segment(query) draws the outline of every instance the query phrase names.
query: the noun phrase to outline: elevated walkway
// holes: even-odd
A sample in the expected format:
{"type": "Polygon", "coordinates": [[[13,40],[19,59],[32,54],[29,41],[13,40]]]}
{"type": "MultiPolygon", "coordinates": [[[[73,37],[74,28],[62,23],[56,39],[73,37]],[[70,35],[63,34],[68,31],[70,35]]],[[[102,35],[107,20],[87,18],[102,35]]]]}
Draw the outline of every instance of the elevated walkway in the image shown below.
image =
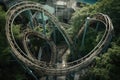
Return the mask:
{"type": "MultiPolygon", "coordinates": [[[[98,43],[88,54],[83,57],[76,60],[69,62],[67,62],[63,59],[67,59],[64,57],[62,58],[63,62],[62,61],[63,65],[62,63],[58,68],[58,64],[56,63],[54,63],[52,66],[50,63],[42,62],[36,59],[35,59],[31,56],[29,57],[28,55],[31,53],[27,53],[26,55],[25,51],[22,50],[15,39],[15,35],[13,33],[13,26],[16,19],[16,16],[20,15],[20,12],[24,12],[25,10],[29,10],[38,12],[44,12],[45,16],[46,14],[54,24],[57,25],[56,27],[58,30],[63,36],[71,53],[75,53],[71,51],[75,48],[72,47],[75,45],[71,39],[68,36],[64,30],[62,26],[58,20],[51,14],[43,8],[43,5],[33,2],[29,1],[25,1],[20,3],[19,3],[10,8],[7,13],[6,20],[6,33],[7,39],[10,45],[11,49],[16,57],[27,66],[30,68],[34,69],[35,71],[41,75],[41,72],[43,75],[56,76],[64,76],[68,74],[73,72],[77,72],[85,67],[88,67],[97,55],[98,55],[103,52],[103,51],[110,42],[110,41],[112,37],[113,31],[113,27],[112,23],[110,19],[107,15],[101,13],[93,15],[92,18],[87,18],[89,21],[91,23],[95,21],[98,21],[104,24],[105,26],[105,31],[101,39],[98,43]]],[[[52,51],[56,52],[56,48],[55,47],[51,45],[52,49],[53,47],[52,51]]],[[[84,30],[86,26],[85,22],[81,28],[84,30]]],[[[32,30],[30,33],[34,34],[32,35],[39,33],[34,33],[33,29],[29,28],[32,30]]],[[[23,41],[27,38],[25,34],[24,34],[23,41]]],[[[79,76],[77,75],[76,74],[75,79],[77,80],[79,76]]],[[[78,32],[77,36],[79,37],[80,36],[79,32],[78,32]]],[[[29,35],[29,31],[26,31],[28,34],[29,35]]],[[[54,58],[56,57],[52,56],[53,59],[56,59],[54,58]]],[[[25,42],[24,42],[23,45],[27,43],[25,42]]],[[[56,61],[55,60],[51,60],[54,62],[56,61]]],[[[81,33],[81,29],[79,30],[81,33]]],[[[49,42],[51,42],[50,40],[49,42]]]]}

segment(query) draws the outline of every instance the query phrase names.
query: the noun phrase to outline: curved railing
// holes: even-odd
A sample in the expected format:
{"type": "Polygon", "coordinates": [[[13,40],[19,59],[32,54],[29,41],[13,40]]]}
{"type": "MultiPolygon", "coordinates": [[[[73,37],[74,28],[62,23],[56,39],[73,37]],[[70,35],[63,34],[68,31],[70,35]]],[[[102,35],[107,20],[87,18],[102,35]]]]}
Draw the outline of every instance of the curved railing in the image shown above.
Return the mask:
{"type": "MultiPolygon", "coordinates": [[[[40,11],[43,12],[48,16],[49,16],[52,22],[58,26],[56,26],[57,28],[63,36],[70,49],[70,50],[74,47],[70,47],[73,46],[73,42],[71,40],[67,35],[63,29],[64,29],[55,17],[48,12],[44,9],[41,7],[43,6],[37,3],[28,1],[23,1],[25,2],[21,2],[15,5],[11,8],[8,10],[6,20],[7,20],[6,23],[6,34],[7,38],[12,50],[13,51],[15,56],[25,64],[36,71],[41,72],[47,75],[64,75],[69,73],[72,72],[78,71],[78,70],[83,68],[84,67],[88,66],[98,54],[100,54],[106,46],[107,45],[108,45],[112,37],[113,30],[113,26],[110,19],[107,15],[102,14],[102,13],[94,15],[93,18],[90,18],[89,21],[98,21],[102,22],[105,26],[106,28],[103,36],[99,43],[95,46],[93,50],[92,50],[85,56],[79,59],[72,62],[69,62],[65,64],[66,66],[61,68],[55,67],[52,66],[56,66],[56,64],[54,64],[51,66],[46,66],[51,64],[47,63],[46,63],[39,61],[38,61],[35,59],[31,57],[33,56],[29,57],[28,56],[28,55],[20,49],[20,48],[16,42],[12,31],[13,31],[12,28],[14,20],[20,13],[26,10],[30,10],[29,9],[40,11]]],[[[84,25],[85,26],[84,24],[82,28],[84,29],[84,25]]],[[[26,37],[27,36],[24,36],[24,40],[26,37]]],[[[79,37],[79,32],[77,36],[79,37]]],[[[24,44],[25,46],[25,41],[23,42],[24,44]]],[[[29,31],[27,34],[29,35],[29,31]]],[[[31,34],[35,34],[37,33],[33,33],[31,34]]],[[[29,51],[26,52],[29,53],[29,51]]]]}

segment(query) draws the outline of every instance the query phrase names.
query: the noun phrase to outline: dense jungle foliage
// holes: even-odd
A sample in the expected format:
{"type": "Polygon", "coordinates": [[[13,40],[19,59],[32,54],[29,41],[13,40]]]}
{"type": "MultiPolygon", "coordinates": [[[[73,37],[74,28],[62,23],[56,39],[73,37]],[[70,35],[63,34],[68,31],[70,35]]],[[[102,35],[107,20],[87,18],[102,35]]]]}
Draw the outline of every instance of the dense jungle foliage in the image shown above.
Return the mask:
{"type": "Polygon", "coordinates": [[[83,76],[80,80],[119,80],[120,78],[120,64],[119,66],[120,60],[119,61],[120,57],[120,1],[118,0],[98,0],[100,1],[93,5],[88,5],[77,11],[75,13],[72,18],[73,24],[74,25],[73,29],[72,29],[75,34],[77,29],[78,30],[79,29],[81,24],[86,17],[92,15],[96,13],[103,13],[109,15],[109,16],[112,20],[114,27],[114,35],[112,41],[112,42],[109,47],[108,51],[102,55],[101,55],[95,59],[95,61],[94,65],[88,72],[88,74],[83,76]]]}
{"type": "MultiPolygon", "coordinates": [[[[85,75],[80,78],[80,80],[119,80],[120,78],[120,0],[98,0],[100,1],[92,5],[88,5],[76,11],[73,15],[72,20],[71,18],[72,26],[75,26],[70,29],[74,35],[75,33],[76,35],[76,30],[78,30],[82,24],[81,24],[85,19],[88,16],[97,13],[103,13],[109,15],[112,20],[114,27],[114,35],[111,43],[108,50],[106,52],[95,59],[94,64],[85,75]]],[[[31,76],[30,78],[30,74],[25,71],[19,63],[15,60],[11,54],[11,51],[8,45],[7,40],[5,34],[5,19],[6,13],[1,7],[0,10],[0,80],[34,80],[31,76]]],[[[38,1],[38,0],[34,0],[36,1],[38,1]]],[[[91,40],[92,36],[90,39],[91,40]]]]}

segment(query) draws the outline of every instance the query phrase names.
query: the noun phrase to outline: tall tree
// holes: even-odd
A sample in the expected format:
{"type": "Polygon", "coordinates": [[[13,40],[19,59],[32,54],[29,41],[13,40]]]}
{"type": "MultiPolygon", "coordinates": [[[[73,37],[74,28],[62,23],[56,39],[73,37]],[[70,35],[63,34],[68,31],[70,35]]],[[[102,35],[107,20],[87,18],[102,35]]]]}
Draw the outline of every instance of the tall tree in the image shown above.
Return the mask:
{"type": "Polygon", "coordinates": [[[120,22],[119,24],[120,18],[120,1],[118,0],[98,0],[100,1],[95,4],[91,5],[87,5],[86,7],[81,8],[81,9],[76,11],[72,18],[73,25],[74,27],[73,26],[73,31],[76,35],[76,30],[78,30],[87,16],[92,15],[96,13],[103,13],[108,15],[112,20],[114,26],[114,30],[115,36],[114,35],[112,42],[113,40],[113,44],[112,44],[110,49],[104,54],[96,58],[95,62],[95,66],[91,68],[90,69],[88,73],[83,77],[84,78],[79,80],[119,80],[120,78],[120,64],[119,66],[120,60],[119,61],[120,57],[120,22]]]}

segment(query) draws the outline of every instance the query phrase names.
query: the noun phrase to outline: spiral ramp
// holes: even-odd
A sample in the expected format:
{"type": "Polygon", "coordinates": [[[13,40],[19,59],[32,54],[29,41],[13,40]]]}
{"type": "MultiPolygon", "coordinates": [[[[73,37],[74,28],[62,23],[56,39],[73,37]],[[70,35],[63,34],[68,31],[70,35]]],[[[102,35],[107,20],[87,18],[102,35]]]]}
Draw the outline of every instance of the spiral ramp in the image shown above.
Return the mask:
{"type": "MultiPolygon", "coordinates": [[[[13,6],[8,10],[6,20],[6,34],[8,42],[10,45],[11,49],[16,57],[25,65],[26,65],[30,68],[34,70],[38,73],[51,76],[63,76],[73,72],[76,72],[80,70],[85,67],[89,66],[89,65],[94,59],[98,54],[102,53],[102,52],[107,45],[109,44],[112,37],[113,31],[113,27],[112,23],[110,19],[107,15],[101,13],[99,14],[93,15],[93,17],[88,19],[90,22],[97,21],[98,21],[104,24],[105,26],[105,31],[100,41],[99,42],[88,54],[81,58],[71,62],[64,63],[65,66],[62,66],[61,63],[58,67],[58,64],[56,62],[56,47],[55,43],[43,35],[38,33],[31,29],[26,30],[23,34],[24,35],[22,39],[23,40],[23,44],[26,51],[24,51],[20,48],[15,39],[13,33],[13,28],[12,28],[16,17],[20,15],[19,14],[27,10],[32,10],[42,12],[44,12],[45,15],[49,16],[52,22],[57,25],[56,27],[58,31],[62,34],[68,46],[67,48],[72,52],[71,49],[72,49],[74,44],[72,40],[72,39],[69,38],[65,31],[63,26],[60,23],[54,16],[44,9],[42,5],[34,2],[28,1],[24,1],[19,3],[18,3],[13,6]],[[30,54],[30,52],[27,47],[26,40],[27,37],[31,35],[34,35],[38,37],[43,39],[43,40],[47,41],[50,46],[51,52],[51,59],[49,63],[44,62],[34,58],[33,55],[30,54]]],[[[81,33],[82,33],[85,27],[85,24],[83,24],[83,26],[79,31],[77,35],[79,38],[80,34],[81,33]]]]}

